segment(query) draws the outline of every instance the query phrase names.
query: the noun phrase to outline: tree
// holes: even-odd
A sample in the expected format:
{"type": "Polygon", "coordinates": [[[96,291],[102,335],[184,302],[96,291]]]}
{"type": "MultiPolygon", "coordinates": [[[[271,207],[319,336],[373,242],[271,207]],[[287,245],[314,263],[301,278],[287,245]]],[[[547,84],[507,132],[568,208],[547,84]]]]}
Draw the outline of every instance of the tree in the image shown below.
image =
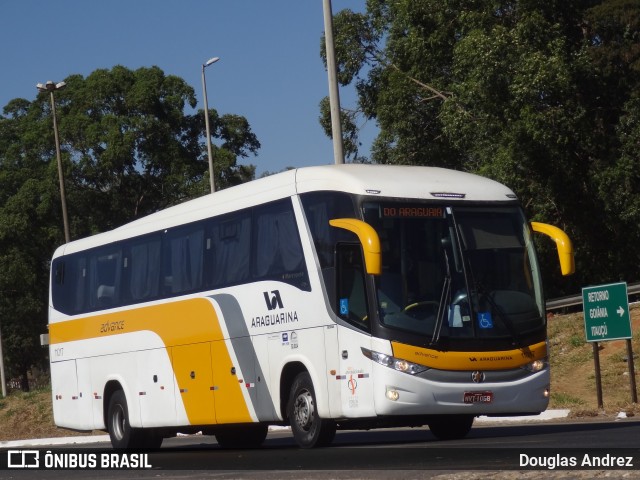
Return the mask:
{"type": "MultiPolygon", "coordinates": [[[[208,163],[205,145],[203,111],[186,114],[185,107],[196,107],[194,90],[178,77],[165,75],[158,67],[143,68],[133,71],[117,65],[110,70],[97,70],[84,79],[81,75],[72,75],[65,79],[68,87],[55,93],[72,239],[111,229],[139,217],[193,197],[209,193],[208,163]]],[[[21,377],[25,387],[28,369],[45,361],[46,350],[39,347],[39,335],[46,332],[49,262],[55,247],[63,242],[61,212],[50,104],[48,94],[41,94],[33,101],[15,99],[5,106],[0,121],[0,317],[4,350],[10,374],[21,377]]],[[[256,153],[260,145],[246,118],[231,114],[220,115],[214,110],[209,110],[214,141],[214,162],[217,188],[223,188],[253,179],[256,167],[237,164],[237,160],[256,153]]]]}
{"type": "Polygon", "coordinates": [[[640,235],[638,205],[628,200],[639,192],[637,135],[640,58],[639,5],[632,0],[580,1],[547,0],[443,2],[432,0],[368,0],[366,13],[339,12],[334,20],[339,79],[342,85],[354,83],[358,94],[359,115],[376,121],[381,131],[372,148],[372,160],[379,163],[435,165],[478,173],[505,183],[517,193],[530,218],[558,225],[567,231],[576,244],[578,273],[571,282],[559,279],[551,245],[540,244],[552,296],[575,290],[581,285],[624,278],[636,281],[640,275],[640,253],[628,251],[632,240],[640,235]]]}
{"type": "Polygon", "coordinates": [[[0,118],[0,326],[3,338],[3,352],[5,356],[8,376],[20,378],[23,389],[28,389],[27,373],[32,366],[42,366],[46,352],[39,344],[39,335],[46,332],[48,261],[53,249],[53,245],[60,242],[63,237],[60,223],[54,226],[51,219],[52,207],[59,207],[55,179],[57,174],[55,163],[42,161],[41,156],[46,151],[44,145],[46,136],[27,100],[16,99],[5,106],[5,112],[11,118],[0,118]]]}
{"type": "MultiPolygon", "coordinates": [[[[77,74],[66,79],[68,86],[58,95],[61,136],[64,140],[64,149],[71,161],[70,177],[73,185],[69,190],[75,193],[75,205],[83,209],[75,214],[76,221],[93,218],[92,231],[102,231],[165,207],[209,192],[206,150],[204,146],[204,116],[202,111],[191,114],[184,114],[185,106],[195,107],[196,101],[193,89],[182,80],[174,76],[167,76],[157,67],[139,69],[134,71],[118,66],[110,70],[97,70],[85,79],[77,74]],[[96,210],[96,204],[106,205],[106,211],[96,210]]],[[[215,110],[210,110],[211,137],[221,139],[214,146],[215,183],[218,189],[253,179],[254,168],[237,165],[237,160],[256,153],[260,145],[244,117],[229,114],[220,116],[215,110]]]]}

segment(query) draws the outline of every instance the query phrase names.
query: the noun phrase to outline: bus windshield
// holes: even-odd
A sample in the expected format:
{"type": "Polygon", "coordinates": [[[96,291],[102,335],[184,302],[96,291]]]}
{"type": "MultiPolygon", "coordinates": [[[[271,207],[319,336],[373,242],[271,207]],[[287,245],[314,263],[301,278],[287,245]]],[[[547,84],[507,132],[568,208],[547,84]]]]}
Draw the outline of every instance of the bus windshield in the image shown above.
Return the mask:
{"type": "Polygon", "coordinates": [[[478,339],[507,338],[516,345],[521,336],[540,331],[545,324],[541,283],[529,229],[521,210],[516,206],[469,206],[451,207],[415,202],[410,203],[398,202],[380,203],[368,202],[363,205],[365,221],[375,228],[380,238],[382,250],[382,274],[376,279],[377,301],[381,323],[387,327],[430,338],[430,343],[435,344],[449,337],[478,339]]]}

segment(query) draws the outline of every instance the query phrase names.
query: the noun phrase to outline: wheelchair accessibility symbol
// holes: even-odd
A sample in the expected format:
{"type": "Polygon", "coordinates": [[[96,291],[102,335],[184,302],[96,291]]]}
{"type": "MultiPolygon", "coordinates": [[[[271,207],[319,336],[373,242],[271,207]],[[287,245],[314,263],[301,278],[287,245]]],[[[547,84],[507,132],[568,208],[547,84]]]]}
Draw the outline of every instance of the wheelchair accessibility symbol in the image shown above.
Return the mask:
{"type": "Polygon", "coordinates": [[[341,299],[340,300],[340,315],[345,316],[349,314],[349,301],[347,298],[343,298],[341,299]]]}
{"type": "Polygon", "coordinates": [[[478,312],[478,320],[479,328],[484,329],[489,329],[493,328],[493,325],[492,316],[490,312],[478,312]]]}

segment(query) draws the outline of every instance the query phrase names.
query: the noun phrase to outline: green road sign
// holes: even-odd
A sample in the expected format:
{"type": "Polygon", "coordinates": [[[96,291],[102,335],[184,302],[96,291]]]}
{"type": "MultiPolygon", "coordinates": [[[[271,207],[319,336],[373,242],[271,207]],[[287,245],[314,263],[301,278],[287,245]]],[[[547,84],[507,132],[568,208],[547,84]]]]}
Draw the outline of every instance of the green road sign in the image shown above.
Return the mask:
{"type": "Polygon", "coordinates": [[[630,317],[628,304],[627,283],[619,283],[582,288],[586,338],[587,342],[627,339],[632,338],[630,317]]]}

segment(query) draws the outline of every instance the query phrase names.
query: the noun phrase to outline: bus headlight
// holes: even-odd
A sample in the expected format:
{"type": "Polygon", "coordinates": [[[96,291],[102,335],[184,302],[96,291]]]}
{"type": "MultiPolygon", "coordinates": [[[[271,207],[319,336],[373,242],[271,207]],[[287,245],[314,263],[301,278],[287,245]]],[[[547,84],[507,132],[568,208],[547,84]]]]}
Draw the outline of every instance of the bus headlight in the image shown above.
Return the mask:
{"type": "Polygon", "coordinates": [[[523,368],[533,373],[535,373],[539,372],[543,370],[547,367],[548,363],[548,358],[543,358],[545,359],[541,359],[533,361],[522,367],[523,368]]]}
{"type": "Polygon", "coordinates": [[[413,375],[426,371],[428,367],[420,365],[401,359],[381,353],[362,348],[361,350],[366,357],[378,363],[394,370],[413,375]]]}

